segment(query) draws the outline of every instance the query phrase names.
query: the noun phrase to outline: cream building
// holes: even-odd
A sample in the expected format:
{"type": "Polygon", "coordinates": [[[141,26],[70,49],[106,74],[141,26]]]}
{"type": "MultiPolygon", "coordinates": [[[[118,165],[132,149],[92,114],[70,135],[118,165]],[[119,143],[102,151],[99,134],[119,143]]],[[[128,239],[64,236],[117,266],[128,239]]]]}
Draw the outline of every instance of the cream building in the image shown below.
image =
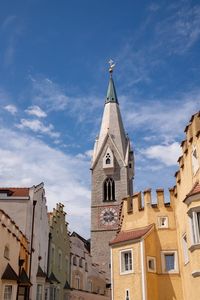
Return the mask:
{"type": "Polygon", "coordinates": [[[90,243],[79,235],[77,233],[73,232],[70,237],[71,243],[71,290],[69,299],[76,300],[106,300],[110,299],[108,293],[106,285],[106,279],[105,272],[101,271],[99,265],[92,263],[92,258],[90,254],[90,243]]]}
{"type": "Polygon", "coordinates": [[[29,246],[30,255],[29,264],[29,270],[30,280],[32,284],[30,291],[30,300],[34,300],[38,297],[43,300],[45,296],[45,281],[44,277],[47,270],[48,239],[49,229],[45,193],[44,188],[44,184],[42,183],[35,186],[28,188],[0,188],[0,209],[4,210],[14,221],[19,227],[23,233],[28,239],[30,243],[29,246]],[[41,274],[40,269],[43,273],[41,277],[41,274]],[[31,244],[32,246],[32,253],[31,250],[31,244]]]}
{"type": "Polygon", "coordinates": [[[23,300],[28,299],[28,295],[30,286],[30,282],[28,278],[28,260],[29,256],[28,247],[28,241],[24,234],[20,230],[16,224],[4,211],[0,209],[0,299],[4,300],[23,300]]]}

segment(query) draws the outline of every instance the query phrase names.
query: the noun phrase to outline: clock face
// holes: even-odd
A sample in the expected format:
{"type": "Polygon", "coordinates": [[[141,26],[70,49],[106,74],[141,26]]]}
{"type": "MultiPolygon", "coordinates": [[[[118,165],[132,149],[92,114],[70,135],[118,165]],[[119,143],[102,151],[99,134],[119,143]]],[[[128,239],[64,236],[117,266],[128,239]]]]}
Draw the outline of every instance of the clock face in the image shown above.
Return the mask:
{"type": "Polygon", "coordinates": [[[110,226],[116,224],[118,219],[118,214],[116,209],[112,207],[107,207],[109,208],[104,208],[101,212],[100,216],[100,220],[101,224],[105,225],[109,225],[110,226]]]}

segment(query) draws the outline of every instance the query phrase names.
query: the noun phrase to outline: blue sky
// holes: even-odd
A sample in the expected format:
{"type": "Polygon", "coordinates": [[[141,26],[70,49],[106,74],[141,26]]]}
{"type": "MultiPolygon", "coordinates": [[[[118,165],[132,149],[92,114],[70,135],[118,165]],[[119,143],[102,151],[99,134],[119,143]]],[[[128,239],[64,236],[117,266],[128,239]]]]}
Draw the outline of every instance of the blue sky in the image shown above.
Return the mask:
{"type": "Polygon", "coordinates": [[[49,210],[53,208],[56,202],[64,202],[71,228],[88,238],[90,219],[90,161],[94,140],[99,131],[108,82],[108,61],[111,57],[116,63],[114,78],[125,127],[133,144],[135,155],[135,173],[134,190],[138,191],[150,187],[154,189],[160,187],[167,189],[175,184],[174,174],[177,168],[177,160],[181,152],[179,145],[184,138],[184,129],[193,114],[200,109],[200,3],[196,1],[150,1],[78,0],[68,1],[23,0],[19,1],[1,1],[0,20],[0,172],[1,186],[31,186],[44,180],[49,210]],[[80,217],[84,221],[80,228],[80,217]]]}

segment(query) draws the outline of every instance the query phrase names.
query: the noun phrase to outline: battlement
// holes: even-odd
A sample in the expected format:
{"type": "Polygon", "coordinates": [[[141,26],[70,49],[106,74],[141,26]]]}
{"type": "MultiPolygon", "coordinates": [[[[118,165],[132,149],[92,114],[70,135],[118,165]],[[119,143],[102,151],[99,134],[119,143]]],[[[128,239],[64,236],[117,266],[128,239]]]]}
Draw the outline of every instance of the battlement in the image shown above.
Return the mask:
{"type": "Polygon", "coordinates": [[[169,193],[166,197],[164,190],[165,189],[159,188],[157,189],[156,190],[156,198],[155,200],[152,196],[152,191],[151,189],[147,189],[142,192],[138,192],[133,195],[132,197],[128,196],[128,197],[123,199],[123,203],[125,200],[127,203],[127,213],[132,213],[140,211],[143,211],[150,208],[151,209],[170,208],[168,207],[173,208],[174,202],[174,189],[169,189],[169,193]]]}
{"type": "Polygon", "coordinates": [[[179,166],[179,170],[175,173],[176,182],[178,185],[181,181],[181,173],[180,171],[184,169],[185,161],[189,148],[191,148],[191,146],[194,140],[199,137],[200,133],[200,111],[192,116],[189,123],[184,130],[186,135],[186,139],[182,141],[181,146],[182,150],[182,154],[178,159],[179,166]]]}

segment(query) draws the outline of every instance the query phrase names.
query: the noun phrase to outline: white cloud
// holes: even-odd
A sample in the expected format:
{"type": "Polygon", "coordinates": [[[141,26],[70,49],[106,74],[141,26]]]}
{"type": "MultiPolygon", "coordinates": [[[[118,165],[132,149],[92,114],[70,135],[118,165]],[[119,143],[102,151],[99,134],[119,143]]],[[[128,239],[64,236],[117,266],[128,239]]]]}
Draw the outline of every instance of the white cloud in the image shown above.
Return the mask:
{"type": "MultiPolygon", "coordinates": [[[[171,142],[178,138],[180,139],[180,135],[183,134],[184,128],[188,123],[191,117],[191,115],[199,111],[200,103],[200,90],[194,91],[183,94],[177,95],[177,99],[165,99],[158,101],[147,101],[146,103],[138,101],[133,103],[124,96],[120,97],[120,102],[124,118],[123,118],[126,125],[130,131],[134,132],[139,129],[145,131],[145,137],[147,130],[151,137],[156,134],[157,138],[162,139],[163,142],[171,142]]],[[[147,140],[147,136],[145,139],[147,140]]]]}
{"type": "Polygon", "coordinates": [[[15,105],[11,104],[4,106],[5,111],[6,110],[13,115],[15,115],[17,112],[17,107],[15,105]]]}
{"type": "Polygon", "coordinates": [[[25,111],[27,114],[32,115],[33,115],[39,118],[43,118],[47,116],[46,112],[42,110],[39,106],[35,105],[28,107],[25,111]]]}
{"type": "Polygon", "coordinates": [[[69,221],[70,229],[78,232],[84,236],[89,236],[90,212],[90,196],[89,181],[90,179],[89,162],[85,160],[66,154],[61,151],[52,148],[40,140],[24,134],[19,134],[19,132],[11,131],[3,127],[0,131],[0,180],[2,186],[29,186],[44,181],[49,211],[52,210],[56,203],[60,202],[64,203],[66,212],[68,213],[67,220],[69,221]],[[80,227],[80,217],[82,222],[80,227]]]}
{"type": "Polygon", "coordinates": [[[181,149],[179,143],[175,142],[169,145],[157,145],[151,146],[148,148],[141,151],[147,158],[156,160],[161,162],[167,166],[170,166],[177,165],[177,161],[179,157],[181,154],[181,149]]]}
{"type": "Polygon", "coordinates": [[[53,138],[58,138],[60,135],[60,133],[54,131],[54,126],[51,124],[50,124],[47,126],[46,126],[39,120],[35,120],[21,119],[20,122],[20,124],[17,124],[16,127],[22,129],[28,128],[29,129],[36,133],[40,133],[45,134],[53,138]]]}

